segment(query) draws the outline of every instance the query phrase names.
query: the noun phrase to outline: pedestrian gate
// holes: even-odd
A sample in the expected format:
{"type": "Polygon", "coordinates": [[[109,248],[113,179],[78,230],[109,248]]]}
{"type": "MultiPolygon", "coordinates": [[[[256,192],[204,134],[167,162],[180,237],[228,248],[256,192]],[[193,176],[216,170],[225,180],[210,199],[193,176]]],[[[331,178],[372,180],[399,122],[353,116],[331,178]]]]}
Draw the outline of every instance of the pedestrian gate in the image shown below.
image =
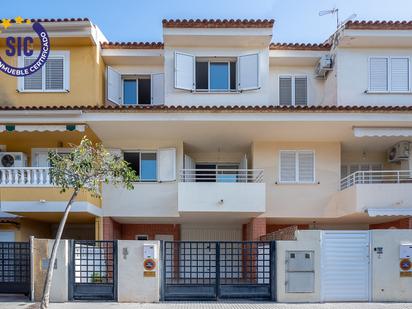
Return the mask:
{"type": "Polygon", "coordinates": [[[269,241],[240,242],[227,241],[164,241],[163,246],[163,275],[162,300],[208,300],[230,298],[267,299],[275,300],[276,291],[275,282],[275,241],[269,241]]]}
{"type": "Polygon", "coordinates": [[[117,262],[117,248],[116,241],[72,240],[71,251],[72,257],[70,274],[70,287],[71,285],[70,298],[73,300],[116,300],[117,262]]]}
{"type": "Polygon", "coordinates": [[[30,281],[31,277],[30,266],[30,243],[26,242],[0,242],[0,293],[19,293],[29,295],[30,291],[30,281]]]}

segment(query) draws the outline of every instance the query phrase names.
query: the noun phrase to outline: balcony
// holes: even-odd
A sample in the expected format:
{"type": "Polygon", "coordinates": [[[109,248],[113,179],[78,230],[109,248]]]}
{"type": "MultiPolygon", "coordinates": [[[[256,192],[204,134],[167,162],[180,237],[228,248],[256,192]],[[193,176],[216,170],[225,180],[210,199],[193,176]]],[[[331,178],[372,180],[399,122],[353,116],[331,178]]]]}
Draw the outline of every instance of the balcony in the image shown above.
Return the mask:
{"type": "Polygon", "coordinates": [[[265,185],[263,182],[263,170],[259,169],[181,169],[178,187],[178,212],[199,213],[199,212],[214,213],[234,212],[253,214],[259,214],[264,212],[266,200],[265,195],[265,185]]]}
{"type": "Polygon", "coordinates": [[[371,170],[369,171],[359,171],[349,175],[341,180],[340,189],[332,198],[327,208],[327,216],[342,216],[360,213],[368,213],[374,210],[381,210],[388,213],[400,214],[412,211],[412,170],[383,170],[375,171],[371,170]]]}
{"type": "Polygon", "coordinates": [[[0,187],[42,187],[53,186],[50,179],[48,167],[12,167],[10,168],[0,168],[0,187]]]}

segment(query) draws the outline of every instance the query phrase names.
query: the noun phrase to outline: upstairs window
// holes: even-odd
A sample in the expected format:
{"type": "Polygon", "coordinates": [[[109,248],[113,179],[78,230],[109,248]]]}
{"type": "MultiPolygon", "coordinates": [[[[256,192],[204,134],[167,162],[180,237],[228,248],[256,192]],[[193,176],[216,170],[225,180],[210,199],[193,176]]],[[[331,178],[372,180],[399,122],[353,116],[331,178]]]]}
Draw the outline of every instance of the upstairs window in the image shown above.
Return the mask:
{"type": "Polygon", "coordinates": [[[236,91],[236,61],[200,61],[196,61],[195,71],[196,79],[196,91],[225,92],[236,91]]]}
{"type": "MultiPolygon", "coordinates": [[[[69,81],[70,59],[70,51],[51,51],[45,64],[36,72],[27,76],[18,78],[18,90],[22,92],[69,92],[69,81]]],[[[22,56],[18,58],[19,66],[27,66],[33,63],[36,59],[38,55],[34,54],[30,57],[22,56]]]]}
{"type": "Polygon", "coordinates": [[[313,151],[295,151],[282,150],[280,153],[280,183],[314,183],[315,179],[315,156],[313,151]]]}
{"type": "Polygon", "coordinates": [[[297,76],[286,75],[279,77],[279,105],[288,106],[304,106],[308,104],[308,97],[307,76],[297,76]]]}
{"type": "Polygon", "coordinates": [[[409,57],[371,57],[369,60],[369,83],[368,92],[410,92],[410,61],[409,57]]]}
{"type": "Polygon", "coordinates": [[[157,181],[157,152],[124,152],[124,160],[129,163],[131,168],[136,172],[139,177],[139,181],[143,182],[148,181],[157,181]]]}
{"type": "Polygon", "coordinates": [[[221,58],[223,57],[196,57],[187,53],[175,52],[175,88],[197,92],[232,92],[259,89],[259,54],[250,54],[237,57],[221,58]]]}
{"type": "Polygon", "coordinates": [[[107,91],[107,100],[108,100],[116,104],[133,105],[160,105],[164,104],[164,73],[148,74],[122,74],[111,67],[107,67],[106,79],[107,83],[106,87],[107,91]]]}

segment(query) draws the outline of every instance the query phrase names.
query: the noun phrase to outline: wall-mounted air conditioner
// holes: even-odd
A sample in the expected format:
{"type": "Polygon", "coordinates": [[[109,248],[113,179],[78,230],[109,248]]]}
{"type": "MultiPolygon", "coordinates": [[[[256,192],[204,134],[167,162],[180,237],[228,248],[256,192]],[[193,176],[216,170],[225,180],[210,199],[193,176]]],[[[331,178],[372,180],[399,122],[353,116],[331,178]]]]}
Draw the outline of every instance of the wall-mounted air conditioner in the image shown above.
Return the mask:
{"type": "Polygon", "coordinates": [[[27,155],[21,152],[0,152],[0,167],[23,167],[27,166],[27,155]]]}
{"type": "Polygon", "coordinates": [[[404,160],[409,160],[410,154],[410,145],[411,143],[407,141],[401,141],[394,145],[390,148],[388,149],[388,153],[387,157],[389,162],[398,162],[404,160]]]}
{"type": "Polygon", "coordinates": [[[332,70],[333,68],[333,63],[332,56],[328,54],[323,56],[322,55],[316,66],[315,71],[316,76],[324,78],[326,76],[327,72],[332,70]]]}

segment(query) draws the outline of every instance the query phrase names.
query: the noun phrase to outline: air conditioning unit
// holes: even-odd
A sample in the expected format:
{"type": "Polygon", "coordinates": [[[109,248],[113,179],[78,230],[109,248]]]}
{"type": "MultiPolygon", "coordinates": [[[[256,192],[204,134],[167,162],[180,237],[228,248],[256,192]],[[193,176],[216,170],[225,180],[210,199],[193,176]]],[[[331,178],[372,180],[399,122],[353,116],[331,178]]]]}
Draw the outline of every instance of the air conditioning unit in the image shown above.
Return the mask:
{"type": "Polygon", "coordinates": [[[332,70],[333,68],[333,63],[332,56],[328,54],[322,56],[317,64],[315,69],[315,73],[318,77],[322,77],[323,78],[326,76],[327,72],[332,70]]]}
{"type": "Polygon", "coordinates": [[[399,142],[393,146],[388,150],[388,161],[391,162],[398,162],[404,160],[409,160],[410,154],[410,147],[411,143],[407,141],[402,141],[400,142],[399,142]]]}
{"type": "Polygon", "coordinates": [[[23,167],[27,166],[27,155],[21,152],[0,152],[0,167],[23,167]]]}

